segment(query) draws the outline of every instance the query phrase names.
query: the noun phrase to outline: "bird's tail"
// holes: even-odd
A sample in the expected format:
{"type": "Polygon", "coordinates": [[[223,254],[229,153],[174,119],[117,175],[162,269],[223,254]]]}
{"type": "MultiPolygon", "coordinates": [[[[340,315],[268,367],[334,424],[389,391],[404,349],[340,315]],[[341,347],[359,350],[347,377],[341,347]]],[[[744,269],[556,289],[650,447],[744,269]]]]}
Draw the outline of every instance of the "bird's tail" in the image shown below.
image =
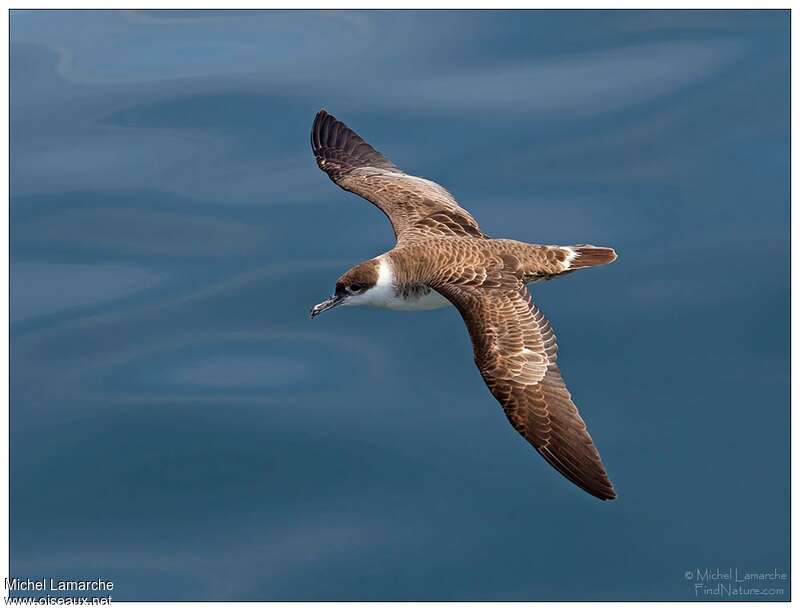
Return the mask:
{"type": "Polygon", "coordinates": [[[602,247],[598,247],[591,245],[577,245],[563,248],[568,252],[565,262],[567,271],[607,264],[616,260],[617,256],[614,248],[602,247]]]}

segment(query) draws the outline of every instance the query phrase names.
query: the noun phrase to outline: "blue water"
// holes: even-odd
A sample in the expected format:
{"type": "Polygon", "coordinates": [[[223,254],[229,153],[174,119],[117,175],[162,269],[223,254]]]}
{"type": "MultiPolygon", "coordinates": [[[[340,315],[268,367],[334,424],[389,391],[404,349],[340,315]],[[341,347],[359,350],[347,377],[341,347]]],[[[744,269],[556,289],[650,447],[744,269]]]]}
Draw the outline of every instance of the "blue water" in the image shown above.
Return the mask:
{"type": "Polygon", "coordinates": [[[11,552],[14,577],[111,578],[116,600],[789,599],[789,582],[759,583],[771,594],[708,594],[695,574],[705,569],[788,572],[789,565],[789,12],[13,12],[11,18],[11,552]],[[334,186],[316,167],[309,149],[310,122],[321,106],[343,119],[405,169],[443,183],[476,216],[487,234],[543,243],[591,243],[616,247],[618,262],[535,287],[534,296],[558,332],[561,368],[604,458],[620,499],[602,504],[557,475],[512,429],[473,366],[468,336],[455,309],[410,314],[349,308],[308,320],[308,308],[328,295],[339,273],[393,246],[392,229],[377,209],[334,186]]]}

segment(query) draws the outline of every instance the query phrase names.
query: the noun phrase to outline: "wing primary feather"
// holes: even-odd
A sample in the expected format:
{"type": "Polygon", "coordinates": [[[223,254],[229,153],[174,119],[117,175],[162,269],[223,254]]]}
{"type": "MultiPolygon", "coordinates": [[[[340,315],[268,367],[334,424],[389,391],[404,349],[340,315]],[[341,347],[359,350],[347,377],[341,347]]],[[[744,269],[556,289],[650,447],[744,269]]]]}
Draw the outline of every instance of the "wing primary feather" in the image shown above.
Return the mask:
{"type": "Polygon", "coordinates": [[[371,167],[401,171],[392,162],[368,144],[351,129],[324,110],[320,110],[315,119],[312,129],[312,149],[318,164],[320,168],[336,181],[341,176],[360,167],[371,167]]]}
{"type": "Polygon", "coordinates": [[[389,218],[399,242],[408,243],[433,237],[464,237],[485,238],[474,218],[462,208],[448,191],[434,182],[406,174],[391,161],[366,142],[349,127],[324,110],[320,110],[315,117],[311,132],[311,147],[318,165],[339,187],[363,197],[378,207],[389,218]]]}
{"type": "Polygon", "coordinates": [[[590,494],[602,500],[614,499],[616,494],[591,437],[564,383],[556,361],[557,345],[552,327],[545,316],[534,304],[527,289],[517,279],[516,286],[510,280],[499,287],[455,285],[437,287],[438,291],[455,304],[464,319],[473,342],[476,364],[490,390],[503,408],[511,424],[538,452],[547,462],[567,479],[590,494]],[[520,354],[528,359],[528,366],[520,366],[520,354]]]}

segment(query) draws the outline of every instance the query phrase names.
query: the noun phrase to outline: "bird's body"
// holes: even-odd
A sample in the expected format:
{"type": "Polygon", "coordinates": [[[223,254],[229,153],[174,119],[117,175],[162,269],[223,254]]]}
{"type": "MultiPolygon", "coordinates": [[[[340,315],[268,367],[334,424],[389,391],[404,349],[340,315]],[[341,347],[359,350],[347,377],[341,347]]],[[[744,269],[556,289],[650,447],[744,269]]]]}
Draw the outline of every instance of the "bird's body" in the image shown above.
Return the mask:
{"type": "Polygon", "coordinates": [[[557,346],[550,324],[534,304],[526,286],[584,268],[611,262],[617,257],[613,249],[586,245],[564,246],[538,245],[507,239],[492,239],[483,234],[474,218],[445,189],[429,180],[407,175],[334,117],[321,110],[312,128],[312,148],[320,168],[338,185],[371,201],[387,215],[397,235],[397,245],[390,251],[356,266],[339,278],[334,296],[312,309],[312,317],[337,305],[366,305],[397,310],[425,310],[454,305],[462,315],[471,336],[476,364],[490,390],[502,405],[511,423],[554,468],[583,489],[603,500],[616,497],[594,444],[563,382],[556,362],[557,346]]]}
{"type": "Polygon", "coordinates": [[[515,257],[522,265],[522,279],[525,284],[533,284],[587,266],[573,262],[582,254],[595,247],[581,246],[569,247],[532,245],[512,240],[492,239],[477,241],[470,238],[437,238],[417,242],[410,246],[398,247],[372,260],[378,267],[378,278],[376,284],[362,295],[355,296],[346,305],[367,305],[389,309],[406,311],[429,310],[449,306],[453,304],[430,286],[442,272],[458,274],[473,265],[485,266],[493,257],[507,255],[515,257]]]}

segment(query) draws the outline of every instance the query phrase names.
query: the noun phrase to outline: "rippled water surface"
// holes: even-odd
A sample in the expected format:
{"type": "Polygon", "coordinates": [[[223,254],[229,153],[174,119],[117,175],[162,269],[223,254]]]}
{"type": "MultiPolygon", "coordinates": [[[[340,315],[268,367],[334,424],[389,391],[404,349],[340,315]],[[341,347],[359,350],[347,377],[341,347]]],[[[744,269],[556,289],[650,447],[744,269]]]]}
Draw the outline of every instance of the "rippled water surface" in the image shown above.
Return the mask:
{"type": "Polygon", "coordinates": [[[281,599],[709,599],[685,573],[706,567],[788,571],[789,247],[788,211],[789,20],[786,12],[14,12],[11,17],[12,193],[11,209],[12,569],[15,576],[113,578],[116,600],[281,599]],[[443,183],[478,218],[487,234],[545,243],[614,245],[618,262],[536,287],[534,295],[558,332],[561,367],[620,494],[617,502],[601,504],[560,477],[512,430],[473,366],[469,339],[455,309],[413,314],[342,308],[310,322],[307,309],[329,294],[339,273],[393,246],[392,230],[378,210],[335,187],[316,167],[308,146],[310,123],[321,106],[345,120],[405,169],[443,183]]]}

